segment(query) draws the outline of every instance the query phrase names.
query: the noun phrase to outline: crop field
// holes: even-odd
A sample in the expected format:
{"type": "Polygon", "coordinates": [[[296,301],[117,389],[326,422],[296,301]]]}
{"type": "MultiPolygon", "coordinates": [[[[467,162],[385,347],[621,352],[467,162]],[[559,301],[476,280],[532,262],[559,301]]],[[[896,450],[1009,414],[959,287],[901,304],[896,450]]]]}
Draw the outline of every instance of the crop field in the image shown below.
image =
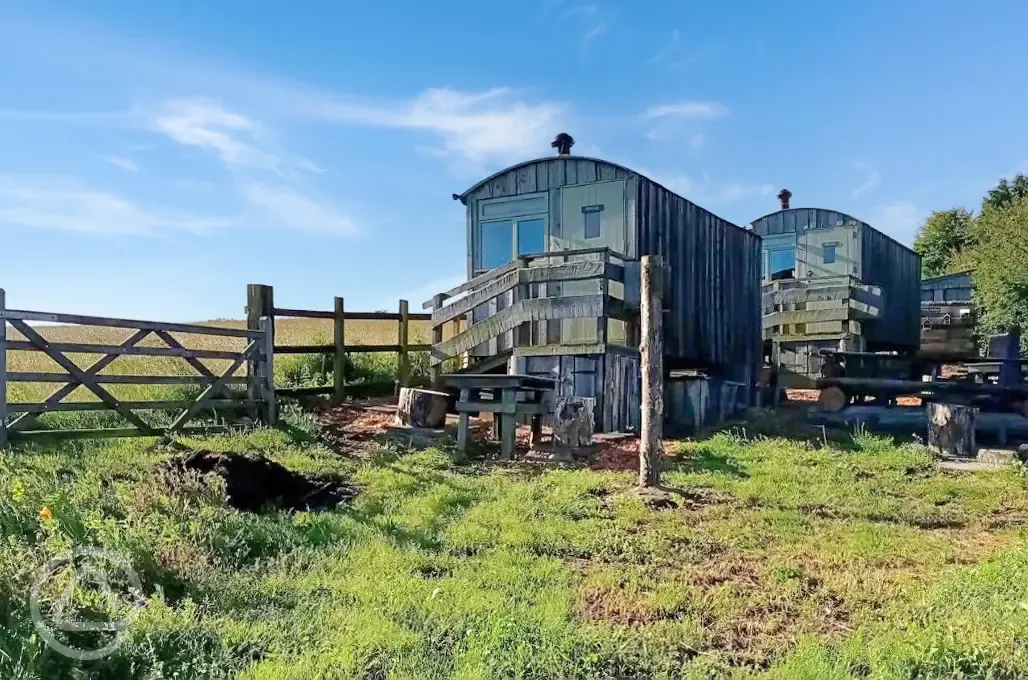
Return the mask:
{"type": "Polygon", "coordinates": [[[1019,468],[961,474],[938,469],[925,449],[859,433],[824,444],[726,432],[700,442],[668,442],[665,483],[675,491],[676,507],[652,508],[632,492],[632,471],[529,463],[495,464],[480,456],[458,463],[447,446],[417,450],[374,441],[344,446],[326,443],[313,417],[291,410],[282,428],[163,445],[148,439],[26,447],[0,454],[0,621],[0,678],[23,680],[42,678],[625,678],[772,678],[822,680],[858,678],[1022,678],[1028,676],[1028,487],[1019,468]],[[140,573],[146,602],[118,650],[100,661],[76,662],[52,652],[35,632],[26,601],[36,567],[76,545],[98,546],[125,556],[140,573]],[[158,472],[170,455],[189,449],[260,453],[290,469],[344,480],[359,491],[352,501],[330,510],[245,512],[232,508],[218,479],[169,477],[158,472]]]}

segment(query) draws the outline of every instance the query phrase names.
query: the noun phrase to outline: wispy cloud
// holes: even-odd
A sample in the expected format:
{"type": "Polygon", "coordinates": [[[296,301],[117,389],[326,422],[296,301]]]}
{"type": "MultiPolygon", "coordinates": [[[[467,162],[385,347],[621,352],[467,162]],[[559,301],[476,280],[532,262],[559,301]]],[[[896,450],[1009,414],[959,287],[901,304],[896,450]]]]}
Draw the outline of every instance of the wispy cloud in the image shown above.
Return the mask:
{"type": "Polygon", "coordinates": [[[877,187],[881,181],[881,177],[878,172],[861,163],[854,163],[854,167],[858,170],[867,174],[867,176],[864,182],[853,190],[851,194],[853,198],[857,198],[863,194],[877,187]]]}
{"type": "Polygon", "coordinates": [[[155,235],[170,231],[184,230],[198,232],[232,225],[231,220],[193,215],[162,206],[145,206],[119,195],[89,187],[74,179],[65,177],[0,175],[0,224],[33,229],[54,229],[102,236],[125,235],[155,235]]]}
{"type": "Polygon", "coordinates": [[[664,118],[674,118],[696,120],[708,120],[722,118],[729,116],[730,112],[727,106],[720,102],[710,101],[683,100],[678,102],[650,107],[643,114],[643,119],[652,120],[664,118]]]}
{"type": "Polygon", "coordinates": [[[139,167],[131,158],[109,155],[101,157],[101,160],[129,172],[139,172],[139,167]]]}
{"type": "Polygon", "coordinates": [[[761,184],[738,181],[730,181],[722,184],[714,182],[704,173],[701,181],[696,181],[689,174],[680,172],[662,172],[639,169],[642,174],[695,203],[706,206],[724,205],[770,195],[775,190],[772,184],[761,184]]]}
{"type": "Polygon", "coordinates": [[[654,55],[646,63],[657,63],[666,61],[670,59],[679,52],[681,47],[680,42],[680,30],[674,29],[670,41],[666,44],[654,55]]]}
{"type": "Polygon", "coordinates": [[[289,187],[270,185],[262,183],[250,183],[243,188],[244,196],[255,205],[265,208],[269,217],[275,222],[300,230],[346,236],[353,235],[359,232],[358,226],[350,219],[332,208],[317,202],[289,187]]]}
{"type": "Polygon", "coordinates": [[[518,98],[512,89],[496,88],[480,92],[466,93],[449,88],[427,89],[412,100],[395,102],[357,103],[328,99],[308,100],[304,111],[311,116],[343,123],[429,132],[440,138],[441,146],[431,147],[439,156],[467,160],[479,163],[494,161],[504,162],[538,153],[545,145],[564,112],[563,105],[548,101],[530,103],[518,98]]]}
{"type": "Polygon", "coordinates": [[[287,169],[319,172],[319,167],[303,158],[284,158],[275,149],[269,132],[258,122],[242,114],[223,108],[219,103],[209,100],[195,98],[169,100],[156,112],[148,115],[152,128],[179,143],[196,147],[217,155],[224,164],[231,167],[247,167],[284,174],[287,169]]]}
{"type": "Polygon", "coordinates": [[[927,213],[909,201],[899,201],[882,205],[872,212],[868,221],[871,225],[899,241],[909,246],[913,243],[917,230],[927,213]]]}

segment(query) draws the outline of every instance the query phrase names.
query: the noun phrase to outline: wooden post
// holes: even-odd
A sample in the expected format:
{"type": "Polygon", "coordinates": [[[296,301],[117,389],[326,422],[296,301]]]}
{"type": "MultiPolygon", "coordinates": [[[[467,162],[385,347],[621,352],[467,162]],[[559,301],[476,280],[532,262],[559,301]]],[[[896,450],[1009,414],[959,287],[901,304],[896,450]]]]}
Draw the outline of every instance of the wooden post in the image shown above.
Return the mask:
{"type": "Polygon", "coordinates": [[[334,395],[334,402],[341,405],[345,398],[345,306],[343,297],[334,297],[334,304],[334,395]]]}
{"type": "Polygon", "coordinates": [[[263,359],[264,382],[262,386],[263,398],[265,410],[265,423],[270,426],[277,424],[277,403],[274,379],[274,348],[273,321],[271,317],[263,317],[259,323],[264,333],[262,349],[263,359]]]}
{"type": "Polygon", "coordinates": [[[399,300],[399,324],[398,335],[399,347],[397,372],[398,380],[398,387],[404,388],[409,386],[409,382],[410,366],[408,353],[409,335],[409,304],[407,300],[399,300]]]}
{"type": "MultiPolygon", "coordinates": [[[[0,447],[5,447],[8,443],[7,415],[7,391],[6,336],[6,329],[7,323],[6,319],[0,319],[0,447]]],[[[0,312],[6,312],[5,291],[0,288],[0,312]]]]}
{"type": "MultiPolygon", "coordinates": [[[[247,289],[247,331],[258,331],[262,330],[260,321],[262,317],[270,319],[272,342],[274,337],[274,312],[273,287],[261,284],[248,284],[247,289]]],[[[253,401],[257,401],[261,399],[262,388],[259,371],[261,366],[259,358],[247,360],[247,398],[253,401]]],[[[254,420],[258,415],[255,411],[254,420]]]]}
{"type": "Polygon", "coordinates": [[[926,405],[928,420],[928,447],[947,455],[969,458],[977,456],[975,433],[978,409],[969,406],[931,402],[926,405]]]}
{"type": "MultiPolygon", "coordinates": [[[[459,414],[459,421],[457,439],[457,446],[459,451],[466,453],[470,439],[470,415],[462,410],[459,414]]],[[[459,403],[467,403],[471,401],[472,395],[470,388],[461,388],[459,398],[459,403]]]]}
{"type": "MultiPolygon", "coordinates": [[[[433,364],[430,369],[431,382],[434,387],[438,388],[441,372],[442,364],[433,364]]],[[[440,344],[443,340],[443,324],[432,328],[432,342],[433,346],[440,344]]],[[[441,293],[433,297],[432,306],[433,311],[440,309],[443,305],[445,298],[441,293]]]]}
{"type": "Polygon", "coordinates": [[[661,255],[644,255],[641,260],[641,344],[642,404],[639,486],[659,487],[661,459],[663,452],[662,430],[664,411],[663,338],[663,265],[661,255]]]}

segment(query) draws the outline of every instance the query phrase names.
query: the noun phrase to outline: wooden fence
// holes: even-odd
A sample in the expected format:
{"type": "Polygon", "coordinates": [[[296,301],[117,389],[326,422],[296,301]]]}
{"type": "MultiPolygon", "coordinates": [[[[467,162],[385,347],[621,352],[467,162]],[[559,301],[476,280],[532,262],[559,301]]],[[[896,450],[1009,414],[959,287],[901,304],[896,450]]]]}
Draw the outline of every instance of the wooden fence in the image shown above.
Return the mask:
{"type": "Polygon", "coordinates": [[[431,321],[432,314],[410,314],[407,300],[400,300],[398,313],[376,312],[349,312],[345,310],[344,297],[335,297],[333,311],[307,310],[275,307],[273,286],[252,283],[247,290],[247,328],[258,331],[261,318],[268,318],[272,339],[275,332],[275,320],[280,317],[333,320],[333,343],[321,345],[284,345],[272,343],[274,354],[318,354],[335,357],[332,385],[312,387],[275,388],[276,394],[281,397],[332,395],[334,401],[340,404],[352,390],[353,385],[348,389],[344,368],[346,354],[388,352],[397,354],[397,385],[408,386],[410,378],[410,352],[430,351],[432,346],[428,344],[410,344],[409,339],[409,322],[414,321],[431,321]],[[394,344],[346,344],[346,325],[348,321],[367,321],[396,321],[398,329],[398,342],[394,344]]]}
{"type": "Polygon", "coordinates": [[[209,426],[185,427],[203,411],[248,410],[256,418],[270,424],[276,421],[276,400],[274,391],[271,319],[256,317],[247,329],[238,329],[7,309],[4,290],[0,291],[0,447],[10,440],[40,437],[102,437],[147,436],[209,432],[223,427],[209,426]],[[44,413],[113,410],[132,427],[58,430],[29,429],[44,413]],[[48,341],[30,322],[56,323],[105,328],[131,329],[135,332],[118,344],[48,341]],[[101,373],[121,356],[177,357],[182,359],[195,371],[195,375],[131,375],[101,373]],[[103,384],[136,385],[195,385],[204,387],[194,399],[132,401],[116,398],[103,384]],[[21,372],[8,370],[7,352],[41,352],[66,372],[21,372]],[[187,348],[171,333],[239,338],[246,342],[243,351],[229,351],[187,348]],[[8,383],[60,383],[64,385],[40,402],[8,402],[8,383]],[[157,426],[141,417],[138,411],[178,411],[169,426],[157,426]],[[99,401],[64,401],[80,386],[92,393],[99,401]],[[68,354],[104,355],[88,366],[81,369],[68,354]],[[203,363],[203,358],[230,362],[226,369],[216,372],[203,363]],[[234,385],[246,385],[246,399],[235,398],[230,389],[234,385]],[[165,346],[144,346],[139,343],[153,335],[165,346]],[[24,339],[9,339],[7,329],[8,324],[24,339]],[[243,364],[247,366],[246,376],[236,376],[243,364]]]}

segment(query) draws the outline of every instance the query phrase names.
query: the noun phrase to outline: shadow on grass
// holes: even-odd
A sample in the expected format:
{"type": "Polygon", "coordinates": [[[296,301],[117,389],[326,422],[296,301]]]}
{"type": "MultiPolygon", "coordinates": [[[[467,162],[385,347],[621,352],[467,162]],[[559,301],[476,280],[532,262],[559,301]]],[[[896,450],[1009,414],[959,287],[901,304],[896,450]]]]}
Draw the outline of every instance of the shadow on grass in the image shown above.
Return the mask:
{"type": "Polygon", "coordinates": [[[740,479],[749,477],[748,473],[739,462],[709,447],[701,446],[700,448],[682,452],[675,458],[665,462],[665,470],[684,473],[708,473],[721,474],[740,479]]]}

